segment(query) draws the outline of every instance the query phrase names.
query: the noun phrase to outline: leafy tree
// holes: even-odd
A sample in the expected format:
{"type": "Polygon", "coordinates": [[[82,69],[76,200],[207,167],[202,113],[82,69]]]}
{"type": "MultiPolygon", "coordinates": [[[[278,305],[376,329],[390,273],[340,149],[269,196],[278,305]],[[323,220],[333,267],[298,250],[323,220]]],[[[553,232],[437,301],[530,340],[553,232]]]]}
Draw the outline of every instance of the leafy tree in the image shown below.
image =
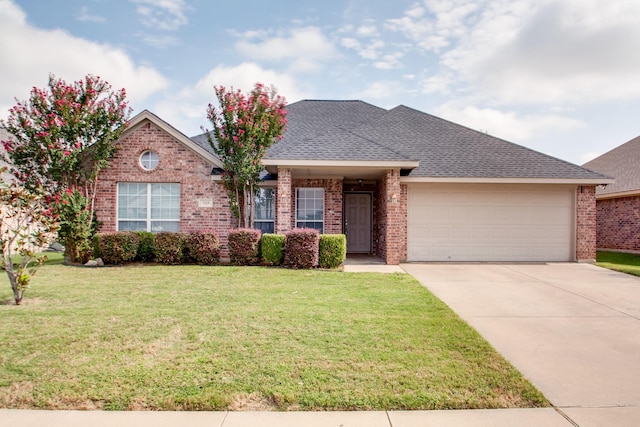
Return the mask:
{"type": "Polygon", "coordinates": [[[252,91],[247,96],[239,90],[227,89],[221,85],[214,87],[219,106],[208,105],[207,115],[213,126],[213,133],[215,140],[209,135],[209,142],[216,153],[222,160],[224,172],[222,178],[228,193],[232,212],[238,219],[238,227],[253,227],[254,210],[251,201],[257,190],[261,173],[263,169],[261,161],[267,150],[276,140],[281,139],[286,125],[285,98],[277,94],[275,88],[267,89],[260,83],[256,83],[252,91]]]}
{"type": "Polygon", "coordinates": [[[17,183],[7,183],[0,180],[0,216],[1,220],[0,233],[0,246],[2,253],[2,267],[7,273],[14,296],[14,300],[17,305],[21,304],[25,292],[29,287],[31,279],[46,258],[46,256],[38,256],[36,252],[53,240],[57,226],[55,218],[52,214],[44,195],[36,191],[26,189],[17,183]]]}
{"type": "Polygon", "coordinates": [[[53,214],[58,215],[61,223],[59,235],[65,245],[67,259],[73,262],[83,262],[90,256],[90,239],[96,228],[94,220],[94,207],[99,173],[114,156],[117,148],[115,142],[125,130],[131,110],[127,106],[125,90],[113,91],[110,85],[98,77],[88,75],[82,80],[69,83],[50,75],[47,89],[33,88],[28,101],[20,102],[10,109],[8,119],[0,122],[14,138],[3,143],[14,174],[27,190],[43,189],[53,207],[53,214]]]}

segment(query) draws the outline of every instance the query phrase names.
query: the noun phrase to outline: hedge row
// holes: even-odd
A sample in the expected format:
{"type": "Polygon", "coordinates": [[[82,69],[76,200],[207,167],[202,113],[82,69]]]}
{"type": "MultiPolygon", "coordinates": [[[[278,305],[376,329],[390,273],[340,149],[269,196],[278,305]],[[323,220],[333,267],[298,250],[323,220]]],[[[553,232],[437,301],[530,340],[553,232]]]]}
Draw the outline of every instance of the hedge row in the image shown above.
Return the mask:
{"type": "MultiPolygon", "coordinates": [[[[261,234],[259,230],[251,229],[237,229],[231,231],[228,238],[230,260],[233,265],[282,265],[292,268],[338,268],[346,259],[346,235],[320,235],[316,229],[292,229],[285,234],[261,234]]],[[[220,263],[220,246],[217,234],[209,231],[181,233],[162,232],[156,234],[148,232],[110,232],[97,234],[94,243],[94,252],[96,257],[101,257],[105,264],[115,265],[130,262],[157,262],[170,265],[193,263],[204,265],[214,265],[220,263]]]]}
{"type": "Polygon", "coordinates": [[[174,265],[185,263],[193,263],[205,265],[211,265],[219,263],[220,246],[217,233],[206,231],[201,232],[180,233],[162,232],[156,234],[148,232],[110,232],[97,234],[94,243],[94,253],[96,257],[101,257],[105,264],[122,264],[128,262],[149,262],[156,261],[163,264],[174,265]]]}

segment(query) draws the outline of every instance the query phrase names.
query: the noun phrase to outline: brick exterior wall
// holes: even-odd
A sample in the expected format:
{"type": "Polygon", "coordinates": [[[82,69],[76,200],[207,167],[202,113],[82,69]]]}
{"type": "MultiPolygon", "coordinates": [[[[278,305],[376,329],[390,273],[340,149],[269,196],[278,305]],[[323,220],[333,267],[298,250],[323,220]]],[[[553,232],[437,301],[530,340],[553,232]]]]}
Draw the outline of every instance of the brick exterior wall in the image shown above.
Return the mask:
{"type": "Polygon", "coordinates": [[[293,214],[292,208],[293,192],[291,178],[291,173],[290,169],[280,168],[282,169],[278,169],[278,181],[276,199],[276,206],[275,231],[279,234],[283,234],[287,231],[293,228],[292,218],[293,214]]]}
{"type": "Polygon", "coordinates": [[[579,261],[586,261],[591,262],[596,260],[596,209],[595,186],[578,186],[576,192],[576,259],[579,261]]]}
{"type": "Polygon", "coordinates": [[[618,198],[610,199],[597,200],[596,204],[597,210],[597,248],[640,251],[640,196],[618,198]]]}
{"type": "Polygon", "coordinates": [[[220,237],[223,248],[221,256],[228,256],[227,243],[229,229],[234,226],[225,189],[221,184],[212,182],[210,173],[213,166],[190,149],[149,121],[144,121],[134,129],[122,140],[118,143],[120,148],[108,167],[101,173],[98,189],[99,196],[96,202],[96,212],[98,220],[102,222],[100,231],[115,231],[117,227],[117,183],[125,182],[180,183],[180,231],[185,232],[201,230],[214,230],[220,237]],[[159,165],[152,171],[147,171],[141,168],[138,163],[140,154],[147,150],[154,150],[159,156],[159,165]],[[212,206],[207,206],[208,201],[212,201],[212,206]]]}
{"type": "Polygon", "coordinates": [[[378,212],[378,235],[379,239],[378,256],[382,257],[388,264],[399,264],[401,260],[406,259],[406,228],[407,224],[406,215],[406,186],[404,186],[404,201],[403,198],[403,190],[400,181],[400,174],[399,169],[391,169],[386,171],[385,177],[379,181],[378,190],[378,199],[376,205],[378,212]]]}

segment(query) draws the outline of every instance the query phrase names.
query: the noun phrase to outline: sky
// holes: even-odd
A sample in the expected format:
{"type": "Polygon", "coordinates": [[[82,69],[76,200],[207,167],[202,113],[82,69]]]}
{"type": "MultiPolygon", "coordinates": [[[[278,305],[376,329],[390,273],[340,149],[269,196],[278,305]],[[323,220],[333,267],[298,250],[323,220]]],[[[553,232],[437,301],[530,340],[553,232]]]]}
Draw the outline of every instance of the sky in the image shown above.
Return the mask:
{"type": "Polygon", "coordinates": [[[272,86],[291,103],[304,99],[358,99],[388,109],[402,104],[580,165],[640,134],[640,0],[289,0],[0,0],[0,118],[5,118],[16,100],[27,100],[31,87],[46,87],[49,73],[69,81],[80,80],[87,74],[99,75],[116,89],[125,88],[134,115],[148,109],[190,137],[212,127],[206,118],[206,105],[215,101],[214,84],[249,91],[257,81],[272,86]]]}

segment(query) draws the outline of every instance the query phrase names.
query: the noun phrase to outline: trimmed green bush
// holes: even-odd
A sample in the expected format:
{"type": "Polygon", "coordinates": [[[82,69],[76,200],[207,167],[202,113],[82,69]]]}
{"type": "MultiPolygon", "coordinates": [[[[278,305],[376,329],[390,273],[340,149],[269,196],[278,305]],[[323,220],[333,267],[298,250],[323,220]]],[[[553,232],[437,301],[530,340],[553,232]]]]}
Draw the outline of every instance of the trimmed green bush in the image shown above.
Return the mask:
{"type": "Polygon", "coordinates": [[[319,242],[319,256],[318,263],[319,267],[329,269],[338,267],[343,263],[346,258],[346,235],[342,234],[321,234],[319,242]]]}
{"type": "Polygon", "coordinates": [[[216,233],[212,231],[199,231],[199,232],[186,233],[184,242],[185,260],[189,260],[201,265],[214,265],[219,263],[220,257],[220,240],[216,233]]]}
{"type": "Polygon", "coordinates": [[[285,235],[281,234],[273,234],[269,233],[264,235],[263,233],[260,244],[260,249],[262,258],[266,264],[273,265],[279,265],[283,264],[284,254],[285,235]]]}
{"type": "Polygon", "coordinates": [[[134,233],[137,234],[139,238],[139,243],[137,253],[134,260],[141,262],[149,262],[153,261],[154,257],[154,248],[155,234],[151,232],[143,231],[138,231],[134,233]]]}
{"type": "Polygon", "coordinates": [[[231,230],[229,234],[228,241],[230,260],[232,264],[239,265],[253,265],[258,264],[260,259],[259,255],[260,239],[261,234],[260,230],[247,228],[241,228],[239,229],[231,230]]]}
{"type": "Polygon", "coordinates": [[[97,233],[96,238],[100,256],[105,264],[110,264],[115,265],[122,264],[134,260],[138,249],[139,242],[139,238],[134,232],[109,232],[105,233],[97,233]]]}
{"type": "Polygon", "coordinates": [[[309,269],[318,265],[319,239],[320,234],[318,230],[309,228],[296,228],[285,233],[284,260],[284,265],[288,267],[299,269],[309,269]]]}
{"type": "Polygon", "coordinates": [[[163,232],[155,234],[154,247],[154,252],[156,260],[160,263],[170,265],[180,264],[185,260],[184,250],[185,233],[163,232]]]}

